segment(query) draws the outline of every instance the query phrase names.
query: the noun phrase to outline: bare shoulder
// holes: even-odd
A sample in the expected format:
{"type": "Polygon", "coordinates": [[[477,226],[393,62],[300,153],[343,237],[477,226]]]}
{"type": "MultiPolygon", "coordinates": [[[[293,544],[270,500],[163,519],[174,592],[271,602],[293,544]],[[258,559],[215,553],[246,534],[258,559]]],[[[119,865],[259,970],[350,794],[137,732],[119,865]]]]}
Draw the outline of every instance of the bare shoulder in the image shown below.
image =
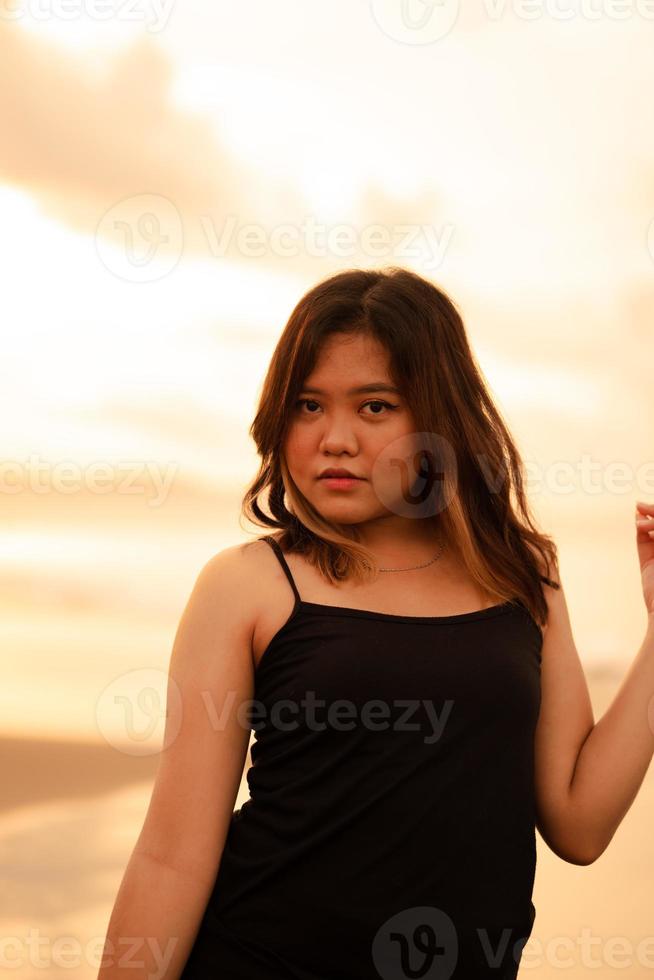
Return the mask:
{"type": "Polygon", "coordinates": [[[258,589],[253,587],[261,572],[261,559],[262,549],[270,550],[269,546],[260,540],[248,541],[225,547],[208,559],[198,573],[195,585],[195,592],[204,595],[208,603],[208,607],[218,612],[229,610],[229,617],[234,627],[251,635],[254,629],[258,612],[258,589]]]}
{"type": "Polygon", "coordinates": [[[224,548],[209,559],[199,573],[198,582],[222,604],[227,603],[245,628],[253,635],[262,611],[266,606],[276,579],[277,562],[269,544],[260,537],[224,548]]]}
{"type": "Polygon", "coordinates": [[[262,556],[271,551],[270,547],[261,537],[251,540],[238,543],[224,548],[207,560],[200,573],[209,577],[224,575],[228,571],[235,581],[243,576],[247,579],[248,574],[258,566],[262,556]]]}
{"type": "Polygon", "coordinates": [[[200,570],[197,576],[197,583],[210,589],[213,585],[221,594],[227,591],[237,591],[238,587],[246,573],[247,561],[244,545],[236,544],[222,549],[207,560],[200,570]]]}
{"type": "MultiPolygon", "coordinates": [[[[271,547],[262,536],[235,546],[231,549],[225,549],[238,551],[238,562],[248,575],[257,574],[257,584],[268,570],[274,570],[278,563],[271,547]]],[[[265,535],[272,538],[279,544],[279,535],[275,534],[265,535]]],[[[252,585],[252,578],[249,585],[252,585]]]]}
{"type": "Polygon", "coordinates": [[[548,620],[542,627],[543,635],[545,635],[550,623],[553,614],[560,610],[561,606],[565,604],[565,598],[558,568],[546,563],[539,552],[532,548],[532,552],[537,562],[543,593],[548,609],[548,620]]]}

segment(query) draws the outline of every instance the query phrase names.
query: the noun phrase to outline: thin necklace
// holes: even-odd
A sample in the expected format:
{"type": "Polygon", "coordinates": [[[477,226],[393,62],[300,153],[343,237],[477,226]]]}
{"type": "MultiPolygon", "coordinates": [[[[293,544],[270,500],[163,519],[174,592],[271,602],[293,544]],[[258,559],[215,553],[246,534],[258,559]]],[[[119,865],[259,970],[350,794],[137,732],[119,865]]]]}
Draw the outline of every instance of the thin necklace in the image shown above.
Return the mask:
{"type": "Polygon", "coordinates": [[[414,566],[407,568],[380,568],[379,571],[384,572],[405,571],[418,569],[426,567],[430,565],[440,558],[446,545],[442,544],[440,549],[436,556],[426,563],[420,565],[414,566]]]}

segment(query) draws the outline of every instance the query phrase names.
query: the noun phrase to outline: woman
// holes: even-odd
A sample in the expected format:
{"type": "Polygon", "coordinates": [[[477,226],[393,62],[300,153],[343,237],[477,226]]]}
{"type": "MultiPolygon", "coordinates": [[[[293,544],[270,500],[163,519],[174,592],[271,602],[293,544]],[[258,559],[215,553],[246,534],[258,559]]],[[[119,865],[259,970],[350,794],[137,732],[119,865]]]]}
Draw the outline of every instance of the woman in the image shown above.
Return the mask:
{"type": "Polygon", "coordinates": [[[203,567],[179,625],[171,658],[166,739],[148,813],[116,901],[100,978],[120,976],[120,936],[143,937],[132,953],[131,975],[238,980],[366,980],[370,978],[514,978],[534,921],[535,827],[555,853],[572,864],[588,865],[604,850],[639,788],[653,750],[643,692],[654,692],[654,545],[646,522],[637,537],[648,616],[647,640],[619,698],[597,726],[571,630],[553,541],[535,529],[524,494],[521,459],[471,353],[461,318],[449,298],[433,284],[404,269],[346,271],[317,284],[296,306],[274,352],[251,432],[262,460],[260,472],[244,497],[244,514],[273,533],[222,551],[203,567]],[[255,730],[247,803],[233,812],[251,731],[255,730]]]}

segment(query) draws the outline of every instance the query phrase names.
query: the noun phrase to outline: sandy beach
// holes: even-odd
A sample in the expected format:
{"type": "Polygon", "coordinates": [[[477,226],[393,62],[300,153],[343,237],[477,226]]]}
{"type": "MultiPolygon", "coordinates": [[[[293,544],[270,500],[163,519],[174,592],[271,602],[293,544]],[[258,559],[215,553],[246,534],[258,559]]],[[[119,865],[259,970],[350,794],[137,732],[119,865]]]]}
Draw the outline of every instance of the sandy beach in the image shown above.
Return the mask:
{"type": "MultiPolygon", "coordinates": [[[[107,924],[118,886],[147,809],[157,764],[156,756],[134,757],[102,744],[6,738],[0,742],[3,782],[0,845],[4,880],[2,891],[2,934],[14,941],[5,949],[6,963],[20,959],[22,966],[10,970],[20,980],[65,976],[73,980],[94,978],[107,924]]],[[[650,768],[640,793],[604,855],[590,867],[568,865],[551,852],[538,835],[538,861],[534,898],[537,914],[534,930],[523,954],[520,977],[614,977],[619,969],[629,979],[654,976],[654,918],[651,894],[654,877],[654,834],[650,825],[654,802],[654,779],[650,768]]],[[[596,720],[617,689],[621,674],[589,670],[587,674],[596,720]]],[[[247,785],[243,779],[236,805],[247,799],[247,785]]]]}

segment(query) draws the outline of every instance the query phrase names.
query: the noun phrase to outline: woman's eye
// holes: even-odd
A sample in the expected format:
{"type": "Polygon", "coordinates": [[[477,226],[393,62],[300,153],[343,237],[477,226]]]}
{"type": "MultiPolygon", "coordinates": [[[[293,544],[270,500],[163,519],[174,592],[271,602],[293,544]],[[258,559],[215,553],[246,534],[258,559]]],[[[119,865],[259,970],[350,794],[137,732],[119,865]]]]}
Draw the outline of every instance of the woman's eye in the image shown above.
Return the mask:
{"type": "MultiPolygon", "coordinates": [[[[375,406],[381,406],[391,411],[398,407],[382,400],[372,400],[365,403],[362,407],[375,406]]],[[[305,405],[318,405],[318,403],[311,399],[299,399],[296,403],[296,408],[300,408],[305,405]]],[[[372,415],[382,415],[386,413],[373,410],[372,415]]],[[[310,411],[309,414],[317,414],[313,411],[310,411]]]]}
{"type": "MultiPolygon", "coordinates": [[[[365,403],[367,405],[380,405],[390,410],[394,409],[396,407],[384,401],[380,400],[376,400],[365,403]]],[[[385,413],[374,412],[372,414],[383,414],[385,413]]]]}
{"type": "MultiPolygon", "coordinates": [[[[299,408],[304,405],[313,404],[317,404],[317,403],[309,399],[301,399],[296,402],[296,408],[299,408]]],[[[312,414],[314,413],[309,413],[312,414]]]]}

